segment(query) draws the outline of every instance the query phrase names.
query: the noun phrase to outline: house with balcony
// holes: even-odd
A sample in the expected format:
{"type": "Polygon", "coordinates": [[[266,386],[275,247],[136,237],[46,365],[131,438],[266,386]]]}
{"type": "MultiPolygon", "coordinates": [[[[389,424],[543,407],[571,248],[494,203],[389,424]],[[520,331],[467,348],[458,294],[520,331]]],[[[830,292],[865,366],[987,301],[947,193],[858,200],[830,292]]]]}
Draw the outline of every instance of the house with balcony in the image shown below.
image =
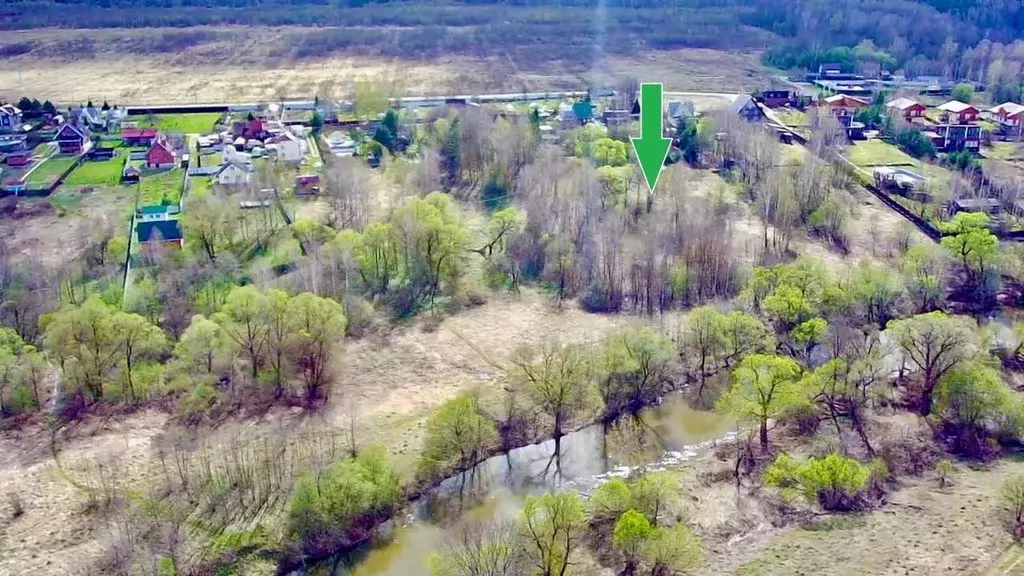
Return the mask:
{"type": "Polygon", "coordinates": [[[986,116],[990,119],[998,124],[1000,133],[1006,135],[1014,136],[1019,138],[1024,131],[1024,106],[1011,102],[1005,102],[987,110],[986,116]]]}
{"type": "Polygon", "coordinates": [[[859,111],[870,106],[870,102],[865,99],[854,96],[839,94],[827,97],[823,101],[824,105],[832,115],[838,118],[847,117],[852,117],[859,111]]]}
{"type": "Polygon", "coordinates": [[[979,152],[982,136],[982,127],[976,123],[980,112],[975,106],[954,100],[937,107],[940,113],[937,124],[928,132],[937,150],[944,152],[952,152],[966,150],[979,152]]]}

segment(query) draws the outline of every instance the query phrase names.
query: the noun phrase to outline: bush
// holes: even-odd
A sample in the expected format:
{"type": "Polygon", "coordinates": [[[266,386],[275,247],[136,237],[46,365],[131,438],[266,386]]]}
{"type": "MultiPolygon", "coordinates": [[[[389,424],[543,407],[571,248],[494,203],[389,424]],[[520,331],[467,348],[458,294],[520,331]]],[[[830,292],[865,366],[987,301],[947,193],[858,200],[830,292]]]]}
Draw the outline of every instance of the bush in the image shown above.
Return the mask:
{"type": "Polygon", "coordinates": [[[380,522],[392,515],[400,500],[399,477],[390,467],[381,453],[368,451],[355,458],[342,461],[317,474],[306,474],[298,482],[289,505],[287,532],[289,541],[306,554],[318,556],[365,541],[380,522]]]}
{"type": "Polygon", "coordinates": [[[617,312],[622,308],[623,300],[621,293],[612,292],[605,289],[599,284],[594,283],[590,286],[582,298],[581,304],[587,312],[596,313],[612,313],[617,312]]]}
{"type": "Polygon", "coordinates": [[[1010,531],[1018,541],[1024,539],[1024,477],[1016,476],[1005,481],[1001,489],[1000,500],[1004,508],[1009,514],[1008,523],[1010,531]]]}
{"type": "Polygon", "coordinates": [[[423,479],[428,479],[446,475],[453,469],[462,469],[475,465],[497,441],[498,435],[495,423],[480,412],[477,396],[473,394],[465,394],[447,402],[438,409],[427,421],[427,433],[420,462],[418,475],[423,479]]]}
{"type": "Polygon", "coordinates": [[[766,485],[782,487],[787,496],[799,494],[809,501],[816,501],[826,510],[842,511],[854,509],[858,504],[859,493],[864,489],[870,476],[869,468],[855,460],[833,453],[823,458],[811,458],[804,462],[797,462],[787,454],[782,454],[764,472],[764,481],[766,485]]]}

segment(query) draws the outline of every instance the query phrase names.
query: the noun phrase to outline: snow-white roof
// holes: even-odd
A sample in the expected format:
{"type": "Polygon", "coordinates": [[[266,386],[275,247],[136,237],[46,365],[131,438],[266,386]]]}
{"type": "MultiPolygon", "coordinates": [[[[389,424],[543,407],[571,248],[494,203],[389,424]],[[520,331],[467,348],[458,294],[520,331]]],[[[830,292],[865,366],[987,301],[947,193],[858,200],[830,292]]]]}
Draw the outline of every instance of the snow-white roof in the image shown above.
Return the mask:
{"type": "Polygon", "coordinates": [[[919,105],[919,103],[915,101],[905,97],[901,97],[886,103],[886,108],[894,108],[899,110],[904,111],[912,107],[919,105]]]}
{"type": "Polygon", "coordinates": [[[988,110],[995,115],[1005,111],[1007,115],[1015,115],[1024,110],[1024,106],[1011,102],[1005,102],[988,110]]]}
{"type": "Polygon", "coordinates": [[[939,106],[937,110],[957,114],[969,109],[974,109],[974,107],[969,104],[956,100],[952,100],[939,106]]]}

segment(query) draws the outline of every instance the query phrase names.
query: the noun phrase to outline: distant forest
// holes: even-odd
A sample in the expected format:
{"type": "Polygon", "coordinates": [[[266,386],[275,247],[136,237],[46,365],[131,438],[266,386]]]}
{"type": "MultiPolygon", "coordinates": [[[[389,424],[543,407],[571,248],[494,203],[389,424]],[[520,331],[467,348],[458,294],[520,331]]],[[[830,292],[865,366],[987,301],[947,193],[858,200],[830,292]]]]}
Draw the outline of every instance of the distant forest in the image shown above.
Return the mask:
{"type": "MultiPolygon", "coordinates": [[[[561,51],[550,57],[566,57],[567,53],[597,45],[610,52],[691,47],[763,51],[766,63],[781,68],[814,68],[823,61],[838,62],[850,69],[870,63],[917,74],[938,74],[1011,85],[1010,92],[1019,90],[1019,62],[1024,61],[1024,46],[1017,41],[1024,33],[1024,2],[1017,0],[665,0],[488,0],[393,2],[378,0],[5,0],[0,3],[0,29],[63,28],[181,28],[218,25],[297,26],[316,28],[297,35],[289,56],[301,58],[342,50],[390,54],[474,53],[489,56],[511,47],[561,51]]],[[[151,49],[170,51],[209,40],[212,31],[192,30],[153,35],[151,49]]],[[[28,41],[0,45],[0,58],[34,51],[35,45],[28,41]]],[[[88,49],[89,37],[82,37],[79,48],[88,49]]]]}

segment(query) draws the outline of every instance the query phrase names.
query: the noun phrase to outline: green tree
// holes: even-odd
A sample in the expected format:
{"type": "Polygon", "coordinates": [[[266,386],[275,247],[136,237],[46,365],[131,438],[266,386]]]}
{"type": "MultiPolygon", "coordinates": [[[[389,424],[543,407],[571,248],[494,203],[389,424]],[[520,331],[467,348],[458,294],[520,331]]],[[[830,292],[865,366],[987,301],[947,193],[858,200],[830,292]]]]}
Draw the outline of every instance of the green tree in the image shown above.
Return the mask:
{"type": "Polygon", "coordinates": [[[482,414],[476,393],[462,395],[445,403],[427,419],[427,431],[419,467],[419,475],[424,478],[431,478],[448,473],[453,469],[464,469],[474,465],[483,458],[487,450],[493,446],[499,437],[493,420],[482,414]]]}
{"type": "Polygon", "coordinates": [[[112,329],[117,339],[117,346],[119,350],[119,361],[123,366],[125,372],[126,382],[125,397],[134,400],[138,400],[133,379],[133,370],[139,361],[148,357],[152,357],[165,349],[167,345],[166,338],[162,330],[140,315],[122,312],[115,312],[111,319],[112,329]]]}
{"type": "Polygon", "coordinates": [[[960,265],[969,287],[977,287],[987,280],[993,268],[999,245],[998,239],[988,228],[990,220],[986,213],[958,212],[953,220],[941,226],[945,235],[941,240],[941,245],[947,249],[960,265]]]}
{"type": "Polygon", "coordinates": [[[265,356],[269,328],[267,310],[268,304],[266,296],[252,285],[232,288],[226,298],[221,311],[213,315],[212,320],[218,324],[225,335],[231,338],[245,355],[249,362],[253,383],[258,382],[259,371],[265,356]]]}
{"type": "Polygon", "coordinates": [[[868,468],[856,460],[832,453],[822,458],[810,458],[804,462],[797,461],[787,454],[783,453],[765,470],[764,481],[766,485],[782,487],[789,494],[799,494],[809,501],[818,503],[826,510],[848,510],[856,506],[856,499],[871,475],[868,468]]]}
{"type": "Polygon", "coordinates": [[[319,135],[322,131],[324,124],[324,120],[322,115],[318,110],[314,110],[309,120],[309,124],[311,131],[314,136],[319,135]]]}
{"type": "Polygon", "coordinates": [[[678,482],[671,473],[660,471],[652,471],[628,479],[614,478],[600,485],[594,492],[589,502],[589,506],[592,523],[597,524],[613,522],[628,510],[634,510],[645,515],[651,525],[657,526],[661,515],[677,503],[680,487],[678,482]]]}
{"type": "Polygon", "coordinates": [[[128,245],[128,240],[126,237],[118,235],[111,238],[107,246],[107,250],[112,260],[119,264],[123,264],[127,255],[128,245]]]}
{"type": "Polygon", "coordinates": [[[926,416],[931,412],[932,396],[936,385],[946,373],[971,356],[977,349],[976,325],[973,320],[962,316],[950,316],[940,311],[936,311],[904,319],[890,321],[886,330],[894,342],[903,352],[905,358],[921,371],[923,379],[922,388],[918,405],[920,414],[926,416]]]}
{"type": "Polygon", "coordinates": [[[295,331],[293,311],[290,302],[291,298],[284,290],[273,289],[266,291],[264,312],[266,316],[264,321],[266,328],[266,354],[274,387],[275,398],[280,398],[284,391],[284,386],[287,376],[289,347],[295,331]]]}
{"type": "Polygon", "coordinates": [[[974,95],[974,89],[972,84],[966,83],[958,83],[953,88],[950,94],[951,99],[970,104],[974,95]]]}
{"type": "Polygon", "coordinates": [[[531,561],[538,576],[565,576],[573,564],[573,556],[585,532],[586,518],[581,500],[576,492],[568,491],[527,497],[519,521],[520,531],[526,544],[531,561]]]}
{"type": "Polygon", "coordinates": [[[600,138],[594,145],[594,157],[599,166],[621,166],[627,163],[627,151],[625,143],[609,138],[600,138]]]}
{"type": "Polygon", "coordinates": [[[391,220],[394,241],[403,257],[402,264],[403,279],[411,302],[418,302],[424,297],[432,302],[445,286],[453,286],[462,273],[468,238],[465,228],[461,225],[459,209],[448,195],[435,191],[423,198],[413,199],[396,209],[391,220]]]}
{"type": "Polygon", "coordinates": [[[326,400],[332,375],[331,366],[333,355],[344,339],[347,321],[342,305],[333,299],[320,297],[308,291],[292,298],[288,305],[287,313],[290,317],[294,335],[289,348],[295,364],[298,368],[304,384],[306,402],[311,405],[321,397],[326,400]]]}
{"type": "Polygon", "coordinates": [[[801,367],[797,361],[788,357],[759,354],[753,354],[746,357],[733,372],[733,385],[720,401],[720,408],[738,419],[758,422],[760,444],[763,452],[768,452],[768,421],[808,401],[799,382],[801,367]]]}
{"type": "Polygon", "coordinates": [[[884,326],[897,313],[897,305],[903,294],[903,287],[899,277],[889,270],[863,262],[857,268],[852,279],[852,285],[850,289],[863,311],[864,318],[869,322],[884,326]]]}
{"type": "Polygon", "coordinates": [[[456,116],[448,127],[441,147],[440,164],[445,189],[452,190],[460,184],[462,179],[461,158],[461,133],[460,120],[456,116]]]}
{"type": "Polygon", "coordinates": [[[823,342],[828,334],[828,325],[827,320],[820,318],[813,318],[794,327],[790,334],[790,337],[795,347],[797,347],[805,358],[809,359],[814,348],[823,342]]]}
{"type": "Polygon", "coordinates": [[[816,311],[814,307],[799,288],[786,284],[779,286],[763,300],[763,308],[767,315],[787,328],[796,325],[812,317],[816,311]]]}
{"type": "Polygon", "coordinates": [[[703,546],[699,538],[684,524],[679,523],[674,526],[666,528],[658,528],[647,538],[642,547],[640,554],[643,564],[649,567],[651,576],[668,576],[673,574],[684,573],[701,567],[704,562],[704,555],[703,546]]]}
{"type": "Polygon", "coordinates": [[[919,243],[909,249],[902,260],[901,268],[909,294],[918,312],[928,312],[939,308],[943,302],[947,284],[946,273],[948,258],[943,250],[930,243],[919,243]]]}
{"type": "Polygon", "coordinates": [[[553,421],[552,435],[555,440],[557,453],[560,448],[560,441],[566,427],[575,417],[600,403],[591,378],[591,366],[589,360],[578,346],[548,343],[540,346],[519,348],[512,358],[513,376],[523,383],[529,396],[542,412],[551,417],[553,421]]]}
{"type": "Polygon", "coordinates": [[[625,557],[626,565],[622,572],[629,574],[635,573],[642,548],[653,533],[654,529],[646,515],[634,510],[628,510],[620,516],[613,529],[612,542],[613,546],[625,557]]]}
{"type": "Polygon", "coordinates": [[[607,339],[601,354],[603,369],[603,377],[602,396],[607,409],[638,409],[659,393],[659,387],[669,380],[669,365],[675,355],[673,344],[662,333],[647,327],[625,329],[612,335],[607,339]]]}
{"type": "Polygon", "coordinates": [[[598,142],[606,137],[607,131],[603,126],[595,123],[590,123],[580,128],[577,132],[574,139],[574,153],[576,157],[587,159],[593,159],[596,155],[596,147],[598,142]]]}
{"type": "Polygon", "coordinates": [[[185,330],[174,347],[175,356],[187,369],[203,371],[207,374],[213,374],[217,359],[226,357],[229,345],[217,323],[200,314],[192,317],[189,325],[185,330]]]}
{"type": "Polygon", "coordinates": [[[115,311],[96,296],[91,296],[79,306],[68,306],[42,319],[44,326],[44,348],[57,359],[66,380],[93,400],[100,400],[104,394],[103,386],[120,359],[121,343],[114,330],[113,317],[115,311]]]}
{"type": "Polygon", "coordinates": [[[366,521],[390,516],[395,510],[400,498],[400,480],[381,453],[365,451],[357,457],[341,461],[316,474],[311,473],[299,478],[288,506],[287,536],[289,541],[309,555],[328,555],[339,548],[353,545],[364,540],[366,521]]]}
{"type": "Polygon", "coordinates": [[[388,96],[383,86],[377,82],[365,81],[356,81],[354,88],[354,96],[353,101],[357,118],[364,121],[376,121],[388,108],[388,96]]]}
{"type": "Polygon", "coordinates": [[[993,429],[1010,437],[1016,437],[1020,431],[1017,419],[1020,403],[1004,382],[998,370],[977,362],[967,362],[953,369],[943,377],[935,391],[935,412],[954,429],[957,449],[971,455],[977,455],[985,448],[980,440],[988,430],[993,429]]]}
{"type": "Polygon", "coordinates": [[[725,315],[714,306],[704,306],[692,310],[686,319],[680,344],[680,355],[684,358],[692,358],[694,364],[690,373],[695,372],[699,383],[698,395],[703,395],[707,379],[718,372],[729,345],[729,337],[726,331],[725,315]]]}

